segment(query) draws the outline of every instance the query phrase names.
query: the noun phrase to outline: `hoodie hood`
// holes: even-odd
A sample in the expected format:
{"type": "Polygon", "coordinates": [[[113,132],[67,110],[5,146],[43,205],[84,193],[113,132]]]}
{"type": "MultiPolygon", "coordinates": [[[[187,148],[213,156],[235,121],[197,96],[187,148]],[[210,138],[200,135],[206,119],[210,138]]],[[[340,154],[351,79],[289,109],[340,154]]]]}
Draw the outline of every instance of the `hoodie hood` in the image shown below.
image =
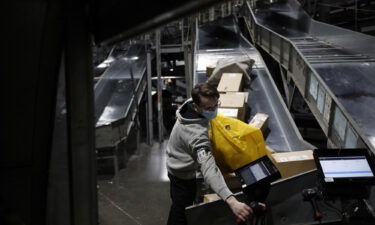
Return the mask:
{"type": "Polygon", "coordinates": [[[178,121],[182,124],[201,123],[199,124],[206,125],[207,127],[209,120],[202,116],[203,117],[196,118],[190,119],[192,118],[186,118],[183,116],[183,112],[185,112],[188,110],[189,104],[191,104],[193,100],[191,98],[187,100],[177,109],[176,114],[178,121]]]}

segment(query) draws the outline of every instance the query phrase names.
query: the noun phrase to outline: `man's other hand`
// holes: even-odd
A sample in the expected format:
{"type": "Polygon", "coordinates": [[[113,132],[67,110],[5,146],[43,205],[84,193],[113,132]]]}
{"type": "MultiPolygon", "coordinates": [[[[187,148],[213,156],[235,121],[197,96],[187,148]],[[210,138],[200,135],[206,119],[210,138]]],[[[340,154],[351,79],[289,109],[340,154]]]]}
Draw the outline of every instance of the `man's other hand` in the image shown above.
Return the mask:
{"type": "Polygon", "coordinates": [[[226,199],[227,204],[228,204],[235,215],[243,221],[244,221],[250,216],[253,214],[253,210],[247,205],[244,203],[238,201],[234,196],[231,196],[226,199]]]}

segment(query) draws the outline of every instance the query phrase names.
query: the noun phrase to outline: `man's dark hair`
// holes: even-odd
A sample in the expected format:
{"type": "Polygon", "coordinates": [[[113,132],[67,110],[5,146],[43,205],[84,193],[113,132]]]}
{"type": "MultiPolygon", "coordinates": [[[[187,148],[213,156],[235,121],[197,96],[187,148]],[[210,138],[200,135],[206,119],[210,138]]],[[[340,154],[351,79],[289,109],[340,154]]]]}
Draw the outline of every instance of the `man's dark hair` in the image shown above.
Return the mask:
{"type": "Polygon", "coordinates": [[[218,98],[220,97],[219,93],[215,87],[207,83],[200,83],[202,84],[197,84],[192,90],[191,95],[194,103],[198,104],[199,106],[200,102],[200,96],[202,96],[208,98],[218,98]]]}

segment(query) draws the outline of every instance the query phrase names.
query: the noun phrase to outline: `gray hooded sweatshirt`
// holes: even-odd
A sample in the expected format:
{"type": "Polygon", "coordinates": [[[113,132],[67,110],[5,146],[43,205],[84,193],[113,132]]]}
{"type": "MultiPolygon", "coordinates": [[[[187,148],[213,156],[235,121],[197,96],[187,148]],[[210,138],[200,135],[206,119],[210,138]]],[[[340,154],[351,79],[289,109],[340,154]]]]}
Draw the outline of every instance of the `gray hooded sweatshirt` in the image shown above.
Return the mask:
{"type": "Polygon", "coordinates": [[[181,179],[192,179],[196,177],[197,170],[200,169],[203,175],[205,181],[224,201],[233,194],[228,188],[220,171],[216,165],[215,161],[211,153],[211,144],[208,135],[209,120],[205,118],[201,118],[189,119],[182,117],[181,112],[184,107],[188,107],[187,103],[193,101],[189,99],[176,111],[177,119],[172,131],[170,137],[167,147],[167,168],[169,173],[181,179]]]}

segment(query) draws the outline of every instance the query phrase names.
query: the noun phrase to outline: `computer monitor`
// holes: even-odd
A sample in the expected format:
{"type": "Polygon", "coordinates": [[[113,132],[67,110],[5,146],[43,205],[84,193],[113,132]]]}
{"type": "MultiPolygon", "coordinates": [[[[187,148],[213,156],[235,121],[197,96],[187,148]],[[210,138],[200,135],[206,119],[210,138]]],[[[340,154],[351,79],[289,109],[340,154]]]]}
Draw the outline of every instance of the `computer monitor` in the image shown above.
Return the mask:
{"type": "Polygon", "coordinates": [[[332,180],[336,178],[355,178],[364,177],[362,178],[374,177],[374,174],[370,167],[370,166],[365,156],[343,156],[339,157],[320,157],[319,159],[323,172],[325,178],[327,182],[332,180]]]}
{"type": "Polygon", "coordinates": [[[314,152],[314,159],[316,163],[317,171],[322,185],[329,194],[343,195],[348,194],[364,194],[362,193],[354,193],[353,189],[362,190],[366,186],[375,184],[375,170],[373,161],[367,149],[316,149],[314,152]]]}

